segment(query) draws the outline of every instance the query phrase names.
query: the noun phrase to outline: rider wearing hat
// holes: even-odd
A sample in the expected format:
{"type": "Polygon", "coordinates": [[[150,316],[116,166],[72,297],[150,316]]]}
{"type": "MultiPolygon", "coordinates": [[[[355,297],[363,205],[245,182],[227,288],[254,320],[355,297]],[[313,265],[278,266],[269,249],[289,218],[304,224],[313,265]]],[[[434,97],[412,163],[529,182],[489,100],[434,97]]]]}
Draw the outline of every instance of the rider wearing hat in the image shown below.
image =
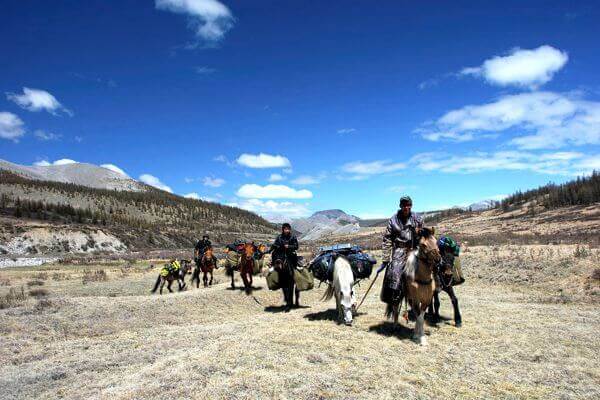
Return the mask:
{"type": "Polygon", "coordinates": [[[283,260],[287,259],[295,264],[296,262],[296,252],[299,247],[298,241],[295,235],[292,234],[291,229],[291,225],[288,223],[283,223],[282,226],[282,233],[278,235],[271,247],[270,251],[272,252],[272,261],[273,265],[276,260],[283,260]]]}
{"type": "Polygon", "coordinates": [[[405,266],[408,252],[417,247],[417,239],[416,230],[422,228],[423,224],[422,218],[411,211],[412,207],[412,199],[408,196],[404,196],[400,198],[399,209],[390,219],[383,237],[383,246],[382,267],[386,269],[384,281],[381,296],[381,300],[387,303],[392,302],[399,297],[402,287],[402,276],[405,266]]]}
{"type": "Polygon", "coordinates": [[[194,256],[196,260],[200,260],[203,256],[207,248],[212,247],[212,244],[210,240],[208,235],[204,235],[201,240],[198,241],[195,247],[194,256]]]}

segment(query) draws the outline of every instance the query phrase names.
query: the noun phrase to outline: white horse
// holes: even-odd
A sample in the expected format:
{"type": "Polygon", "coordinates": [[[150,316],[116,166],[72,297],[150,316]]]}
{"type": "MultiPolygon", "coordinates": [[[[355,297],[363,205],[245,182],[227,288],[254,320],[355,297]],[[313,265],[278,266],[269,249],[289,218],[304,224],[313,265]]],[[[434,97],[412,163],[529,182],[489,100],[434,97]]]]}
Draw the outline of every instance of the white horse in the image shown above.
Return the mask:
{"type": "Polygon", "coordinates": [[[338,256],[334,264],[333,277],[333,281],[328,287],[323,297],[323,300],[330,300],[335,294],[336,302],[336,308],[338,312],[338,321],[343,322],[349,326],[352,324],[353,316],[356,306],[356,294],[353,288],[354,282],[354,276],[350,264],[346,258],[342,256],[338,256]]]}

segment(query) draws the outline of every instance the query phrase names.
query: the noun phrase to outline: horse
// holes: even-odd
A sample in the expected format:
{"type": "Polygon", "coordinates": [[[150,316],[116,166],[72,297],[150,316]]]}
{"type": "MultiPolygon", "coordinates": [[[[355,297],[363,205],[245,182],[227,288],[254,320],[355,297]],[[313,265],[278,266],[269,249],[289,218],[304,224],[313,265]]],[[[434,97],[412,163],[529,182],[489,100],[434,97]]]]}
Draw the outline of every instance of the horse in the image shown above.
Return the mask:
{"type": "Polygon", "coordinates": [[[338,312],[338,323],[344,322],[346,326],[351,326],[356,307],[356,294],[353,288],[355,282],[351,266],[346,257],[339,255],[334,263],[333,276],[333,282],[329,284],[322,300],[330,300],[335,294],[336,304],[336,308],[338,312]]]}
{"type": "Polygon", "coordinates": [[[299,300],[300,291],[296,286],[294,278],[295,263],[286,256],[285,259],[275,259],[272,266],[278,271],[279,277],[279,284],[283,292],[285,304],[284,312],[289,312],[293,306],[300,307],[299,300]],[[296,300],[294,304],[294,292],[296,300]]]}
{"type": "MultiPolygon", "coordinates": [[[[236,269],[239,271],[243,282],[246,293],[250,294],[252,290],[253,279],[254,263],[254,254],[257,249],[253,242],[248,242],[244,244],[244,245],[239,258],[238,264],[236,269]]],[[[234,271],[232,268],[231,273],[231,287],[235,289],[234,276],[234,271]]]]}
{"type": "Polygon", "coordinates": [[[435,287],[434,275],[434,268],[440,262],[441,257],[434,234],[434,228],[424,228],[417,230],[418,242],[417,249],[410,252],[407,259],[405,269],[403,273],[403,289],[399,301],[392,304],[387,304],[386,315],[392,316],[395,324],[398,324],[398,320],[400,308],[403,299],[406,298],[407,302],[416,315],[416,320],[413,335],[413,339],[421,345],[426,345],[426,339],[424,336],[424,316],[425,312],[432,300],[435,287]]]}
{"type": "Polygon", "coordinates": [[[208,247],[205,251],[203,255],[198,261],[193,273],[192,278],[192,286],[195,280],[196,282],[196,287],[199,288],[200,278],[200,272],[204,273],[203,274],[203,281],[204,287],[212,286],[213,280],[213,270],[217,268],[217,260],[213,253],[212,247],[208,247]],[[208,278],[208,274],[210,274],[210,281],[208,278]]]}
{"type": "Polygon", "coordinates": [[[160,294],[162,295],[164,285],[168,282],[167,289],[172,293],[171,285],[173,281],[177,280],[179,289],[181,292],[185,287],[185,277],[191,270],[191,260],[180,260],[180,266],[179,270],[174,272],[170,271],[164,277],[160,272],[154,287],[151,292],[154,294],[160,285],[160,294]]]}
{"type": "Polygon", "coordinates": [[[458,301],[453,288],[453,268],[455,257],[453,253],[446,253],[442,256],[442,260],[438,267],[436,287],[433,297],[433,303],[429,305],[428,314],[433,316],[434,321],[439,321],[440,317],[439,311],[440,307],[439,292],[442,290],[448,294],[451,300],[453,306],[455,326],[458,327],[462,327],[462,319],[459,308],[458,301]]]}

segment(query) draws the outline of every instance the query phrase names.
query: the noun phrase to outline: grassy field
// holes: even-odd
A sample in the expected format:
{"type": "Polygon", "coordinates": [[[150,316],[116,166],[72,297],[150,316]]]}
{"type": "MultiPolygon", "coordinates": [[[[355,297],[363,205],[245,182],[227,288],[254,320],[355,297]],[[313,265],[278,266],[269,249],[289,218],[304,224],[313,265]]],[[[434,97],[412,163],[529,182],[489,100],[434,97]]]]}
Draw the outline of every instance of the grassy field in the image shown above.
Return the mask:
{"type": "MultiPolygon", "coordinates": [[[[325,287],[301,294],[302,308],[283,314],[281,293],[267,290],[263,278],[257,278],[254,297],[228,288],[227,277],[218,272],[216,286],[160,296],[149,293],[159,270],[146,263],[81,266],[61,265],[0,270],[0,293],[4,308],[0,310],[0,397],[4,399],[51,398],[135,399],[164,398],[209,398],[238,399],[273,398],[315,399],[344,398],[600,398],[600,336],[600,255],[598,251],[572,246],[508,246],[499,247],[471,247],[462,257],[467,282],[456,289],[463,314],[463,328],[453,327],[452,310],[446,295],[442,293],[442,314],[449,319],[425,327],[430,346],[420,348],[411,339],[412,322],[395,327],[383,319],[383,306],[378,299],[381,277],[351,327],[335,324],[334,302],[320,302],[325,287]]],[[[367,281],[358,288],[360,298],[365,292],[367,281]]]]}

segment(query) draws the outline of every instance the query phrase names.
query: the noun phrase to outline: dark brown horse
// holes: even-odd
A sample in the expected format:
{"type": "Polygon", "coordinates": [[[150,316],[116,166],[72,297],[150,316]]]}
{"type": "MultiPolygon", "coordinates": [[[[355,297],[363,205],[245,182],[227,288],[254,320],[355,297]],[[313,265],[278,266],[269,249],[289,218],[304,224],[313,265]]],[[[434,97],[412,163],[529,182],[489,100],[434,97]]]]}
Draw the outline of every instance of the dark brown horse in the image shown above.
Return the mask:
{"type": "Polygon", "coordinates": [[[169,270],[166,265],[160,272],[155,285],[152,291],[154,294],[160,285],[160,294],[162,295],[163,288],[166,282],[169,292],[173,292],[171,288],[172,283],[176,280],[178,283],[179,291],[183,290],[186,286],[185,281],[185,276],[192,270],[191,261],[183,259],[178,261],[180,265],[179,270],[169,270]]]}
{"type": "Polygon", "coordinates": [[[204,287],[212,286],[213,280],[213,270],[217,268],[217,260],[213,253],[212,247],[208,247],[205,251],[203,255],[198,261],[194,270],[192,277],[192,286],[195,280],[196,282],[196,287],[199,288],[200,278],[200,272],[204,273],[203,274],[203,281],[204,287]],[[210,275],[210,280],[208,279],[208,275],[210,275]]]}
{"type": "Polygon", "coordinates": [[[453,305],[455,326],[460,328],[462,325],[462,319],[457,298],[455,294],[453,286],[455,282],[454,281],[453,268],[455,260],[455,255],[451,252],[442,252],[442,259],[438,267],[436,283],[436,288],[433,297],[433,303],[429,305],[428,314],[431,315],[434,321],[439,321],[440,317],[439,311],[440,307],[439,292],[442,291],[446,292],[449,296],[453,305]]]}

